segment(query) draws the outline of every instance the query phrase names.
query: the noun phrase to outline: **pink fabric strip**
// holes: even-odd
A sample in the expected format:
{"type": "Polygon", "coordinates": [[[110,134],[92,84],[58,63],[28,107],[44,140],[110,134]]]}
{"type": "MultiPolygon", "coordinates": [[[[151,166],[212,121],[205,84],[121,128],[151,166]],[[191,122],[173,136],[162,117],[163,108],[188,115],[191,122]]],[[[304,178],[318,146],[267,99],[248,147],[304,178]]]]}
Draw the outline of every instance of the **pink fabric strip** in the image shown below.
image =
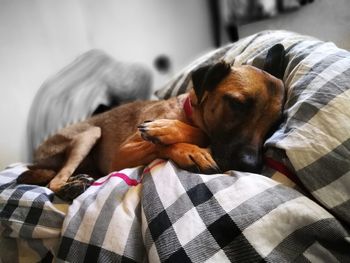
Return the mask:
{"type": "Polygon", "coordinates": [[[126,174],[118,172],[113,172],[115,173],[110,174],[107,179],[101,182],[95,182],[91,185],[94,186],[99,186],[103,184],[107,181],[112,177],[118,177],[124,180],[125,183],[130,186],[135,186],[139,184],[140,182],[134,179],[129,178],[126,174]]]}
{"type": "Polygon", "coordinates": [[[152,169],[160,164],[164,163],[166,161],[162,160],[159,160],[161,161],[157,162],[150,167],[146,167],[148,168],[144,169],[143,174],[150,172],[152,169]]]}
{"type": "MultiPolygon", "coordinates": [[[[99,186],[103,184],[107,181],[112,177],[118,177],[122,179],[127,185],[132,186],[136,186],[141,182],[134,179],[129,178],[126,174],[118,172],[114,172],[109,175],[108,178],[101,182],[95,182],[91,185],[94,186],[99,186]]],[[[146,168],[143,172],[143,174],[150,172],[150,170],[159,165],[165,162],[164,160],[160,160],[160,161],[155,163],[155,164],[150,167],[146,168]]]]}

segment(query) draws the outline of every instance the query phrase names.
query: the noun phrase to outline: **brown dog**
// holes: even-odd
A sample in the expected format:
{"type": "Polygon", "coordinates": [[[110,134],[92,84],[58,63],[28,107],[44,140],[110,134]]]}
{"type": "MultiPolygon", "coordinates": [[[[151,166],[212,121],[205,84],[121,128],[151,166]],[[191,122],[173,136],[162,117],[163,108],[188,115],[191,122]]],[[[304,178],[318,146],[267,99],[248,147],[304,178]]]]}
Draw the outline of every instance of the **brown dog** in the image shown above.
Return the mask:
{"type": "Polygon", "coordinates": [[[279,45],[269,49],[264,68],[267,72],[251,66],[232,67],[224,62],[200,68],[192,73],[193,88],[190,92],[168,100],[154,101],[139,101],[123,105],[79,123],[66,127],[44,142],[35,152],[35,164],[18,178],[18,182],[43,185],[49,183],[49,188],[57,193],[73,174],[85,173],[99,177],[114,171],[150,163],[153,159],[160,158],[171,159],[182,168],[210,173],[235,169],[254,172],[261,168],[261,151],[264,140],[268,132],[281,116],[285,93],[282,81],[271,75],[280,75],[284,53],[284,47],[279,45]]]}

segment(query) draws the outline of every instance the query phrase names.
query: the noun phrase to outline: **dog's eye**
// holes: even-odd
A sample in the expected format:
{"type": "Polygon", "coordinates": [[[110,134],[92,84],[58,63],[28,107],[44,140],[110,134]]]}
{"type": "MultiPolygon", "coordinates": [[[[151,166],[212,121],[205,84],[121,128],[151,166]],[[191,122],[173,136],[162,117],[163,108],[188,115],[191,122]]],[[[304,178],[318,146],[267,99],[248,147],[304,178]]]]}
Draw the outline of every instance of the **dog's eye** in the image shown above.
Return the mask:
{"type": "Polygon", "coordinates": [[[234,111],[244,111],[248,109],[252,106],[252,100],[248,98],[240,98],[228,95],[226,95],[225,94],[224,99],[228,104],[230,108],[234,111]]]}

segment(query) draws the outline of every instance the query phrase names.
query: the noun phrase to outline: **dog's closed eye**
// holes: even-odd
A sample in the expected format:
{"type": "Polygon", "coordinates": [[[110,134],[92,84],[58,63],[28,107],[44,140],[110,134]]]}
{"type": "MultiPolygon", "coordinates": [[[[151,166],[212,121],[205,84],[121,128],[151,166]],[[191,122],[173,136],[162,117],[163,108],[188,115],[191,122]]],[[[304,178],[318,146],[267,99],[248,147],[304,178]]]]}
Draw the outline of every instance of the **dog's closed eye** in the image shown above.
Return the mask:
{"type": "Polygon", "coordinates": [[[253,99],[248,97],[241,96],[237,96],[225,94],[223,98],[228,104],[230,108],[234,111],[240,112],[245,111],[249,109],[253,106],[253,99]]]}

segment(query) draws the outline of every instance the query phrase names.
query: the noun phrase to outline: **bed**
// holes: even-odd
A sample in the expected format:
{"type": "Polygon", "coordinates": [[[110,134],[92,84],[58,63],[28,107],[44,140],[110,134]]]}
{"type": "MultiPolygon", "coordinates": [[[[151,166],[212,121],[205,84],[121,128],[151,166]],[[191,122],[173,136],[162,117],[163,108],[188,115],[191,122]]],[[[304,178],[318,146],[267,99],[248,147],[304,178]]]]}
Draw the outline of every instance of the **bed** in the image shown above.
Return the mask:
{"type": "Polygon", "coordinates": [[[0,254],[1,262],[163,262],[350,262],[350,83],[350,52],[338,48],[332,43],[286,31],[264,31],[213,51],[196,60],[184,69],[156,94],[159,98],[167,98],[185,92],[190,85],[190,75],[192,70],[200,66],[221,60],[237,65],[246,64],[262,67],[267,50],[276,43],[282,43],[286,49],[286,70],[283,80],[287,88],[287,99],[284,111],[284,119],[274,134],[266,141],[265,166],[261,174],[256,174],[231,171],[225,174],[205,175],[182,170],[170,161],[157,159],[147,166],[116,171],[96,181],[71,203],[64,202],[45,187],[16,184],[16,177],[27,168],[23,163],[13,164],[0,173],[0,254]]]}

